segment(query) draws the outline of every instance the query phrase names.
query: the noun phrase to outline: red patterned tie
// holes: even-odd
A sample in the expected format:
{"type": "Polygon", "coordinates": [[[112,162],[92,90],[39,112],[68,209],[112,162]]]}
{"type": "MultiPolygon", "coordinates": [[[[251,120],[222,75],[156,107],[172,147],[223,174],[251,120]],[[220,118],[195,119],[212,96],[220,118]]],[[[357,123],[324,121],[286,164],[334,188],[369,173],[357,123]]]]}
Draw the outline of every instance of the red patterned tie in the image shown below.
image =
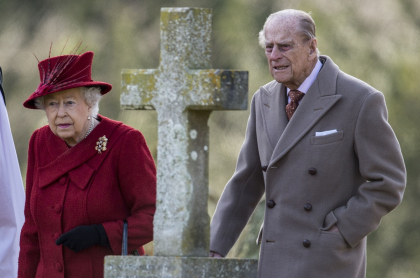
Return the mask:
{"type": "Polygon", "coordinates": [[[297,90],[290,90],[289,92],[289,96],[291,101],[287,104],[286,109],[286,113],[290,122],[290,118],[291,119],[299,104],[299,101],[303,98],[305,94],[297,90]]]}

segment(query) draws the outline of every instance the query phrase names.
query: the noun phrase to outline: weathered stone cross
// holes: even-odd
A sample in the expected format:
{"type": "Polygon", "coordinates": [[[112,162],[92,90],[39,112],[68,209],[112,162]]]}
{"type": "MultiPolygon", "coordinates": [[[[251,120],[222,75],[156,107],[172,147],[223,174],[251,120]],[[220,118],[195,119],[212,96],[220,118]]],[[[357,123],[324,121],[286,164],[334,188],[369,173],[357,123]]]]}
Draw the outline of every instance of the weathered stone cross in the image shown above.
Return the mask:
{"type": "Polygon", "coordinates": [[[126,109],[156,109],[158,116],[158,144],[157,209],[154,220],[154,256],[109,256],[105,257],[104,278],[138,278],[142,277],[159,278],[253,278],[257,277],[257,260],[221,259],[209,258],[209,217],[207,211],[209,134],[208,119],[212,110],[247,109],[247,93],[248,73],[243,71],[215,70],[211,69],[211,10],[195,8],[162,8],[161,13],[161,59],[159,67],[153,70],[123,70],[123,92],[121,98],[121,106],[126,109]]]}
{"type": "Polygon", "coordinates": [[[211,9],[191,8],[162,8],[161,13],[161,55],[159,68],[150,70],[123,70],[121,105],[123,109],[156,109],[158,117],[157,199],[157,209],[154,220],[154,256],[206,257],[209,253],[209,217],[207,211],[208,185],[208,165],[209,135],[208,120],[212,110],[247,110],[248,72],[244,71],[219,70],[211,69],[211,9]]]}

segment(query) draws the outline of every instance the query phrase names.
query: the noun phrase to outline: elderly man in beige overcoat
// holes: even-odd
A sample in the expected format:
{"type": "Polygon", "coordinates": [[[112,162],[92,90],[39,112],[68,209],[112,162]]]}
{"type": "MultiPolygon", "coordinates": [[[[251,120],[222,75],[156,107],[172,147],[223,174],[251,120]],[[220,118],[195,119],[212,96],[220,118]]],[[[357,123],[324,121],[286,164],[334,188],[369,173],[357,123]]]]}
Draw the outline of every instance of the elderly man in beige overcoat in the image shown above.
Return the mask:
{"type": "Polygon", "coordinates": [[[341,71],[328,56],[319,56],[315,34],[315,24],[310,15],[304,12],[295,10],[283,10],[269,16],[260,35],[260,43],[265,49],[270,71],[275,80],[261,87],[254,95],[244,143],[239,155],[236,171],[223,192],[211,224],[211,256],[217,257],[226,255],[234,244],[262,196],[266,193],[266,207],[264,221],[258,241],[261,245],[259,267],[259,278],[361,278],[366,276],[366,236],[377,228],[382,218],[401,202],[406,182],[406,172],[398,141],[387,120],[387,110],[383,94],[367,84],[341,71]]]}

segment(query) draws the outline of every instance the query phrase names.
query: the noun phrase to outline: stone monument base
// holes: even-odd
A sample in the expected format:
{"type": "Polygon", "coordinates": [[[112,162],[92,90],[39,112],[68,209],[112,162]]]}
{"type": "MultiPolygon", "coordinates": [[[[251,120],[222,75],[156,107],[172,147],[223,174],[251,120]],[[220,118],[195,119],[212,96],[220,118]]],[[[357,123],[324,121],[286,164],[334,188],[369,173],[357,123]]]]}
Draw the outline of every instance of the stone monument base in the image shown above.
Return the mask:
{"type": "Polygon", "coordinates": [[[218,258],[196,257],[182,257],[128,256],[106,256],[104,267],[104,278],[257,278],[258,260],[248,259],[228,259],[218,258]]]}

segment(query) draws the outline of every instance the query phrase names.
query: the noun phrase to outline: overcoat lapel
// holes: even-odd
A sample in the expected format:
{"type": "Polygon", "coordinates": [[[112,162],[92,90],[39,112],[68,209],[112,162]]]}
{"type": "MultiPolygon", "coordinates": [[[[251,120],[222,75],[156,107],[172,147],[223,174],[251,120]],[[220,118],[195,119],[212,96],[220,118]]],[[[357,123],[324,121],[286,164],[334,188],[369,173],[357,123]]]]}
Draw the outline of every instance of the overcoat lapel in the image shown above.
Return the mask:
{"type": "Polygon", "coordinates": [[[39,186],[44,187],[49,185],[58,179],[64,174],[69,173],[69,177],[77,184],[86,185],[90,179],[91,175],[94,173],[94,169],[86,169],[87,165],[83,164],[95,156],[102,156],[97,159],[103,160],[101,158],[106,156],[119,136],[115,137],[113,136],[114,132],[122,123],[119,122],[115,124],[103,116],[101,123],[94,129],[90,135],[81,142],[70,149],[68,149],[64,141],[56,136],[51,132],[46,136],[46,140],[52,140],[48,143],[50,150],[49,152],[52,157],[58,157],[47,164],[47,165],[39,167],[39,186]],[[104,135],[109,139],[106,152],[99,154],[95,147],[99,137],[103,136],[104,135]],[[78,172],[83,172],[86,177],[79,177],[78,172]]]}
{"type": "MultiPolygon", "coordinates": [[[[269,168],[280,159],[301,140],[304,135],[328,112],[341,97],[342,96],[336,93],[336,81],[339,70],[337,66],[326,56],[320,56],[321,61],[324,61],[324,65],[314,82],[306,94],[292,118],[281,135],[273,152],[272,158],[269,165],[269,168]]],[[[285,112],[282,116],[287,119],[285,112]]],[[[279,121],[283,122],[284,118],[279,121]]]]}
{"type": "Polygon", "coordinates": [[[271,149],[271,153],[273,151],[281,135],[287,126],[288,122],[285,111],[286,103],[286,87],[279,83],[275,82],[269,87],[267,89],[263,87],[260,88],[261,93],[261,97],[260,108],[264,117],[262,117],[263,121],[264,129],[266,132],[267,143],[271,149]]]}

